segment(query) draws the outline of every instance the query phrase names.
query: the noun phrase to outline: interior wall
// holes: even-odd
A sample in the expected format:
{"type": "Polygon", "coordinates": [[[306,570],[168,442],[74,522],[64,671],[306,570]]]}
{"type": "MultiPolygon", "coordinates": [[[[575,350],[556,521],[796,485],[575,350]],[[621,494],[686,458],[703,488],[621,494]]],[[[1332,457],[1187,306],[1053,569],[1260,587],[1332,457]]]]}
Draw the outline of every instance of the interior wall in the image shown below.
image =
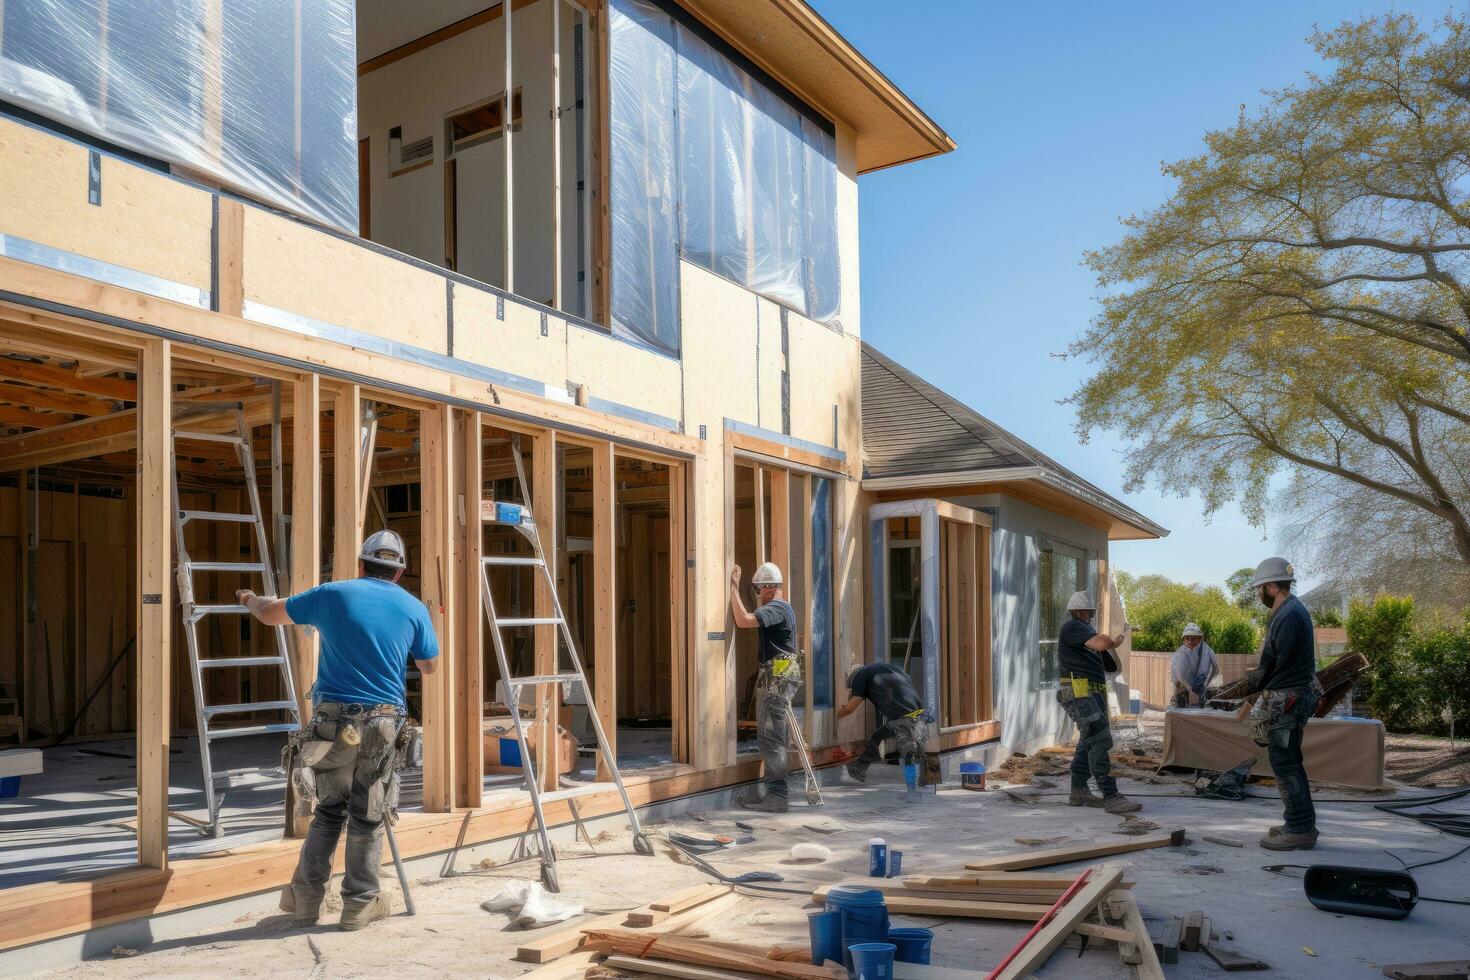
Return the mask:
{"type": "MultiPolygon", "coordinates": [[[[444,123],[450,115],[505,91],[504,23],[499,18],[359,77],[358,134],[370,141],[368,166],[373,240],[441,266],[445,263],[444,167],[449,155],[444,123]],[[400,126],[405,145],[431,136],[435,145],[432,165],[393,177],[388,132],[400,126]]],[[[560,95],[553,99],[550,0],[542,0],[513,11],[514,85],[521,90],[522,120],[512,137],[514,174],[515,294],[549,305],[552,300],[552,109],[575,106],[575,10],[570,3],[560,3],[560,95]]],[[[497,137],[456,153],[458,239],[461,255],[458,272],[504,288],[504,143],[497,137]]],[[[568,297],[578,286],[579,255],[575,246],[578,209],[576,111],[562,115],[563,289],[568,297]]]]}

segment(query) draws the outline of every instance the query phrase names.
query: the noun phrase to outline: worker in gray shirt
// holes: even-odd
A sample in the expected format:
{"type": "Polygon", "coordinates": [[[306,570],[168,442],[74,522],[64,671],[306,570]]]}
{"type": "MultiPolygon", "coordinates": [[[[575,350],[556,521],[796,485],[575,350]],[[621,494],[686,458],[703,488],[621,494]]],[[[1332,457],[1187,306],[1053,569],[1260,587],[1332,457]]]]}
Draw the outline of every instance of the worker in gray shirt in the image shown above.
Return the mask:
{"type": "Polygon", "coordinates": [[[1187,624],[1182,632],[1181,644],[1171,657],[1171,676],[1175,690],[1173,702],[1174,707],[1184,707],[1203,704],[1207,695],[1210,681],[1218,671],[1218,662],[1214,651],[1205,640],[1201,628],[1192,622],[1187,624]]]}

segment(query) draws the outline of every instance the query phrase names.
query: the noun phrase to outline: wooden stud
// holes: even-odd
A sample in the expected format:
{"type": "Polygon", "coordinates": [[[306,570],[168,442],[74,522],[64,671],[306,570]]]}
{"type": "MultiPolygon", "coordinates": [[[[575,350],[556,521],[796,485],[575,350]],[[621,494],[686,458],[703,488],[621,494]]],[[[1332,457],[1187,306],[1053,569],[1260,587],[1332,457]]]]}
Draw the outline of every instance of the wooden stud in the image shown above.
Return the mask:
{"type": "Polygon", "coordinates": [[[797,480],[797,491],[801,507],[798,527],[792,530],[802,535],[802,552],[803,608],[799,610],[802,659],[805,695],[803,727],[807,744],[814,745],[815,683],[812,641],[815,606],[813,566],[812,499],[812,476],[794,474],[791,478],[797,480]]]}
{"type": "Polygon", "coordinates": [[[219,312],[231,316],[243,316],[244,292],[244,205],[240,201],[220,196],[218,200],[218,294],[215,304],[219,312]]]}
{"type": "Polygon", "coordinates": [[[977,549],[976,560],[978,640],[979,659],[978,688],[979,705],[977,718],[982,721],[988,721],[994,718],[994,697],[992,679],[991,559],[992,529],[981,525],[977,530],[977,549]]]}
{"type": "MultiPolygon", "coordinates": [[[[758,466],[753,468],[753,520],[755,543],[755,560],[757,565],[769,560],[766,544],[766,525],[765,510],[766,494],[765,490],[766,480],[766,468],[758,466]]],[[[751,569],[752,576],[756,569],[751,569]]]]}
{"type": "Polygon", "coordinates": [[[1049,957],[1116,885],[1123,873],[1121,867],[1114,865],[1105,865],[1092,869],[1092,876],[1071,898],[1055,911],[1054,917],[1018,949],[1017,955],[995,974],[998,980],[1018,980],[1041,968],[1049,957]]]}
{"type": "Polygon", "coordinates": [[[459,647],[455,655],[455,688],[458,762],[456,806],[476,808],[483,804],[483,630],[484,616],[480,593],[480,563],[483,536],[480,516],[482,453],[482,418],[477,411],[456,411],[456,433],[460,448],[454,459],[458,500],[450,516],[456,540],[454,598],[458,607],[459,647]]]}
{"type": "Polygon", "coordinates": [[[138,571],[137,713],[136,728],[138,862],[145,867],[168,868],[169,773],[172,615],[172,421],[171,392],[172,346],[168,340],[153,340],[144,347],[139,368],[137,481],[138,571]]]}
{"type": "Polygon", "coordinates": [[[691,548],[686,533],[687,526],[688,500],[685,465],[676,463],[669,465],[669,594],[672,607],[670,649],[670,664],[672,743],[672,757],[675,762],[688,762],[690,758],[688,722],[690,711],[688,680],[691,664],[689,660],[690,653],[688,604],[691,548]]]}
{"type": "Polygon", "coordinates": [[[1185,838],[1183,829],[1162,833],[1131,838],[1124,841],[1113,841],[1035,850],[1019,854],[1002,855],[965,863],[968,870],[1002,871],[1041,867],[1154,848],[1183,845],[1185,838]]]}
{"type": "MultiPolygon", "coordinates": [[[[304,374],[292,383],[292,489],[289,561],[283,592],[296,593],[309,590],[319,584],[321,560],[321,470],[320,453],[321,397],[319,377],[313,374],[304,374]]],[[[316,631],[298,627],[292,629],[293,675],[302,719],[310,718],[311,692],[315,679],[319,654],[319,637],[316,631]]],[[[304,838],[310,819],[288,817],[290,836],[304,838]]]]}
{"type": "Polygon", "coordinates": [[[358,385],[345,384],[338,387],[335,394],[333,429],[334,511],[333,578],[336,582],[356,578],[364,515],[361,506],[363,428],[361,424],[361,393],[358,385]]]}
{"type": "Polygon", "coordinates": [[[456,780],[456,700],[452,694],[458,669],[456,608],[452,586],[455,558],[454,516],[457,493],[453,476],[454,434],[451,407],[438,405],[420,413],[422,508],[421,512],[420,589],[438,637],[440,652],[438,670],[422,677],[423,732],[425,752],[423,775],[424,808],[431,812],[446,812],[453,808],[453,793],[456,780]]]}
{"type": "MultiPolygon", "coordinates": [[[[559,568],[557,516],[558,512],[557,435],[549,430],[533,438],[532,447],[530,500],[536,520],[537,532],[550,580],[554,582],[559,568]]],[[[561,701],[561,685],[542,685],[537,689],[534,725],[537,735],[535,770],[544,790],[553,791],[558,787],[557,742],[556,731],[561,701]]],[[[557,626],[538,626],[534,628],[534,645],[535,673],[544,675],[558,672],[559,631],[557,626]]],[[[545,577],[537,575],[533,596],[533,616],[550,618],[554,613],[551,590],[545,577]]]]}
{"type": "MultiPolygon", "coordinates": [[[[592,449],[593,500],[592,527],[593,546],[594,674],[591,708],[598,712],[608,744],[607,752],[615,762],[617,750],[616,645],[617,632],[616,587],[616,458],[613,443],[603,443],[592,449]]],[[[611,778],[606,758],[598,758],[598,780],[603,781],[611,778]]]]}

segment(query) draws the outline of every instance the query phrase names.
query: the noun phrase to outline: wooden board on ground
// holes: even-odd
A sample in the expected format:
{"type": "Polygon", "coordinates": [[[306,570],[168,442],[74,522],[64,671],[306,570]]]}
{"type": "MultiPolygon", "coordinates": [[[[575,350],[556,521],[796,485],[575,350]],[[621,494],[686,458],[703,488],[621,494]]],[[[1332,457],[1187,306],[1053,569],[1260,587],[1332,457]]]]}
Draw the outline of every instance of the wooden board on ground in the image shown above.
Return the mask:
{"type": "Polygon", "coordinates": [[[1016,980],[1029,975],[1044,964],[1049,957],[1116,886],[1123,876],[1123,869],[1117,865],[1103,865],[1093,869],[1088,881],[1054,912],[1051,918],[1019,948],[1016,954],[996,975],[999,980],[1016,980]]]}
{"type": "Polygon", "coordinates": [[[518,980],[570,980],[583,977],[586,971],[601,954],[591,951],[581,951],[545,964],[523,974],[520,974],[518,980]]]}
{"type": "Polygon", "coordinates": [[[1017,870],[1085,860],[1154,848],[1182,845],[1185,841],[1184,830],[1180,830],[1137,837],[1126,840],[1067,846],[994,857],[965,863],[968,870],[992,871],[1017,870]]]}
{"type": "MultiPolygon", "coordinates": [[[[1230,947],[1212,943],[1201,948],[1215,963],[1228,972],[1263,970],[1270,969],[1269,964],[1241,953],[1230,947]]],[[[1428,980],[1416,973],[1413,980],[1428,980]]],[[[1464,977],[1468,974],[1462,972],[1456,977],[1464,977]]],[[[1434,980],[1439,980],[1440,975],[1436,974],[1434,980]]]]}
{"type": "Polygon", "coordinates": [[[964,970],[931,965],[896,962],[893,965],[893,980],[972,980],[991,971],[987,970],[964,970]]]}
{"type": "Polygon", "coordinates": [[[654,925],[667,919],[672,915],[698,906],[729,893],[730,887],[714,883],[695,886],[628,913],[625,924],[630,927],[645,927],[654,925]]]}
{"type": "MultiPolygon", "coordinates": [[[[588,919],[579,919],[565,928],[530,940],[518,946],[514,959],[524,962],[546,963],[572,952],[582,945],[585,929],[621,926],[630,913],[619,912],[588,919]]],[[[661,932],[689,926],[703,920],[711,905],[721,901],[720,910],[725,907],[722,900],[726,898],[738,899],[728,887],[721,886],[701,905],[686,908],[682,913],[670,914],[656,931],[661,932]]],[[[646,906],[634,912],[648,912],[650,907],[646,906]]]]}
{"type": "MultiPolygon", "coordinates": [[[[873,886],[884,893],[886,907],[890,913],[924,916],[938,916],[956,918],[972,918],[1035,922],[1043,917],[1055,899],[1042,903],[984,901],[955,897],[935,897],[921,894],[910,896],[902,885],[873,886]]],[[[1074,931],[1097,938],[1125,942],[1132,934],[1126,930],[1106,925],[1079,921],[1074,931]]],[[[819,887],[812,894],[813,901],[822,904],[833,885],[819,887]]],[[[859,884],[852,881],[843,884],[859,884]]]]}
{"type": "Polygon", "coordinates": [[[1107,904],[1118,911],[1125,927],[1134,935],[1134,941],[1131,950],[1120,943],[1120,960],[1136,965],[1138,980],[1163,980],[1164,975],[1155,950],[1149,937],[1147,928],[1132,892],[1116,888],[1106,896],[1107,904]]]}
{"type": "Polygon", "coordinates": [[[633,955],[643,959],[655,959],[720,970],[747,972],[767,977],[788,978],[792,980],[846,980],[847,971],[838,965],[815,966],[808,963],[769,959],[723,948],[719,945],[677,936],[650,936],[644,931],[614,929],[587,929],[588,948],[600,949],[611,955],[633,955]]]}
{"type": "Polygon", "coordinates": [[[684,980],[751,980],[761,975],[751,973],[722,970],[679,963],[612,954],[602,961],[602,967],[628,972],[680,978],[684,980]]]}
{"type": "Polygon", "coordinates": [[[1382,967],[1383,975],[1394,980],[1463,980],[1470,975],[1470,960],[1458,960],[1386,965],[1382,967]]]}

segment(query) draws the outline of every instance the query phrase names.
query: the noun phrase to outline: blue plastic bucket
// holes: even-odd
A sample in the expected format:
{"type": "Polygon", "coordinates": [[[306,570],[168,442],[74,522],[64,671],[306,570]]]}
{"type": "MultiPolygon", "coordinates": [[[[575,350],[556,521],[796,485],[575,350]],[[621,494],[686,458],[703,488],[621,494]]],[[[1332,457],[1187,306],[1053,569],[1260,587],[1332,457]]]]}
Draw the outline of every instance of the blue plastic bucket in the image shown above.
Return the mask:
{"type": "Polygon", "coordinates": [[[22,776],[17,775],[15,776],[0,777],[0,798],[13,798],[18,796],[22,776]]]}
{"type": "Polygon", "coordinates": [[[857,980],[892,980],[895,955],[895,945],[887,942],[865,942],[853,944],[849,948],[853,962],[851,969],[857,980]]]}
{"type": "Polygon", "coordinates": [[[960,779],[962,788],[970,790],[982,791],[986,788],[985,783],[986,768],[983,762],[961,762],[960,767],[960,779]]]}
{"type": "Polygon", "coordinates": [[[899,962],[928,965],[930,961],[933,933],[931,929],[905,927],[889,929],[889,941],[896,947],[895,960],[899,962]]]}
{"type": "Polygon", "coordinates": [[[889,922],[888,912],[882,893],[877,890],[845,885],[840,885],[828,890],[825,909],[839,911],[841,915],[842,943],[845,951],[844,964],[853,969],[850,950],[854,944],[874,942],[882,943],[887,941],[889,922]]]}
{"type": "Polygon", "coordinates": [[[822,965],[825,961],[842,962],[845,957],[842,942],[842,918],[840,910],[831,909],[809,914],[809,927],[813,965],[822,965]]]}

